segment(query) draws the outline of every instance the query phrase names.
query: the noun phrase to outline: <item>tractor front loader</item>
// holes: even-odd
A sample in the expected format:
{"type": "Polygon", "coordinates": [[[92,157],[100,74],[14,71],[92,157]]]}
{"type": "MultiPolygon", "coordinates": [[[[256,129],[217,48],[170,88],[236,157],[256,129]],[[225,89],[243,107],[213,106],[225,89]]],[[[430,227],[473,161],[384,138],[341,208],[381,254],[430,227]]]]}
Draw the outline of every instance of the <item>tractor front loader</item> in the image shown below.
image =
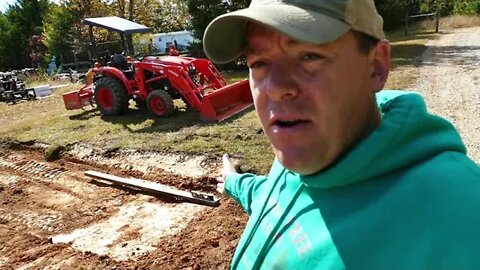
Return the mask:
{"type": "MultiPolygon", "coordinates": [[[[79,109],[95,102],[100,112],[104,115],[120,115],[128,110],[129,100],[133,99],[141,104],[145,104],[153,115],[160,117],[170,115],[175,109],[173,99],[181,99],[189,106],[199,111],[202,120],[213,121],[221,121],[254,105],[248,82],[246,80],[229,85],[210,60],[176,56],[165,56],[161,57],[151,56],[144,57],[139,60],[133,60],[118,54],[112,56],[108,66],[101,66],[97,63],[92,70],[95,74],[94,82],[85,86],[79,90],[64,94],[63,98],[67,110],[79,109]]],[[[134,23],[127,20],[116,18],[131,23],[134,23]]],[[[99,26],[97,20],[95,25],[99,26]]],[[[112,29],[111,24],[108,29],[112,29]]]]}

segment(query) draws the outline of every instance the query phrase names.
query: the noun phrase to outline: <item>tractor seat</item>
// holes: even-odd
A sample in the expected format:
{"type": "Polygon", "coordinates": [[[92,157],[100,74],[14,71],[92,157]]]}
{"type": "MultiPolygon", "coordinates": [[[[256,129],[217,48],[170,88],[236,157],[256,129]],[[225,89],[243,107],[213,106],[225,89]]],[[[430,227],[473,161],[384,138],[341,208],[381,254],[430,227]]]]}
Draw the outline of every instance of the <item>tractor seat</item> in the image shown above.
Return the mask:
{"type": "Polygon", "coordinates": [[[127,61],[125,57],[121,54],[114,54],[116,55],[112,55],[110,61],[109,65],[113,67],[115,67],[123,71],[124,70],[128,70],[129,68],[128,62],[127,61]]]}
{"type": "Polygon", "coordinates": [[[109,62],[109,66],[111,66],[117,68],[122,71],[127,78],[127,79],[132,80],[134,77],[134,70],[131,69],[129,64],[126,59],[122,54],[116,54],[111,56],[111,61],[109,62]]]}

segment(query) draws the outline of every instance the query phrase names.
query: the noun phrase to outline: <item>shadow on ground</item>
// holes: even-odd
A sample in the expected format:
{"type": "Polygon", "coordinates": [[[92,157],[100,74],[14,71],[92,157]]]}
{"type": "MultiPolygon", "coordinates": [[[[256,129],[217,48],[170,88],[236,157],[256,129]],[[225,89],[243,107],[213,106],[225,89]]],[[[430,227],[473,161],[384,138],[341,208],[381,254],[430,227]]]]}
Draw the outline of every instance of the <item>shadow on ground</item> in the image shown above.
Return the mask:
{"type": "Polygon", "coordinates": [[[86,110],[76,115],[68,116],[72,120],[84,121],[96,117],[100,117],[102,120],[110,123],[122,125],[124,129],[125,129],[132,133],[153,133],[174,132],[187,127],[195,126],[203,126],[224,125],[241,117],[245,114],[253,110],[253,106],[248,109],[241,112],[221,122],[217,122],[201,121],[199,112],[192,108],[182,108],[176,111],[172,114],[166,117],[155,117],[145,108],[130,108],[128,112],[122,115],[116,116],[104,116],[96,109],[86,110]],[[147,121],[153,121],[147,127],[135,129],[130,127],[143,124],[147,121]]]}

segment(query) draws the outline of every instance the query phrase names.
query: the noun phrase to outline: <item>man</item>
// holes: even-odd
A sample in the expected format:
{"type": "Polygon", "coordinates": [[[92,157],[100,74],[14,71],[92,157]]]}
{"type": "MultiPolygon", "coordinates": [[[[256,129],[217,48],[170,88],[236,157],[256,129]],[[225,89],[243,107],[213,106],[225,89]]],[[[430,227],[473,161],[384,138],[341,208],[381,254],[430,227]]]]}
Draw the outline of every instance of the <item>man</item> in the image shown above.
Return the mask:
{"type": "Polygon", "coordinates": [[[412,92],[396,91],[382,91],[390,69],[390,48],[382,29],[383,22],[371,0],[253,0],[249,8],[220,16],[209,25],[204,35],[204,47],[208,57],[218,63],[228,62],[243,54],[250,70],[249,79],[257,115],[276,156],[268,177],[235,173],[228,159],[224,157],[225,190],[250,214],[250,219],[240,240],[232,262],[232,269],[474,269],[480,265],[480,168],[465,156],[466,149],[458,133],[448,121],[428,113],[422,97],[412,92]]]}

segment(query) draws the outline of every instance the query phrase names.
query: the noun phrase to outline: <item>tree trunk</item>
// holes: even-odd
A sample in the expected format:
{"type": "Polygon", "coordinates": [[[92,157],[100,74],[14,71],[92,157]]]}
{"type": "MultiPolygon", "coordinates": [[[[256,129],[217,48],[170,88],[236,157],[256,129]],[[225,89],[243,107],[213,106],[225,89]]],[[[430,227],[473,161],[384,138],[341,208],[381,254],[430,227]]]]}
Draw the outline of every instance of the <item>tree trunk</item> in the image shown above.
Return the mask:
{"type": "MultiPolygon", "coordinates": [[[[129,55],[134,56],[134,54],[133,39],[132,34],[127,34],[126,37],[129,51],[128,54],[131,54],[129,55]]],[[[129,0],[129,15],[128,19],[131,21],[133,21],[134,17],[134,11],[135,1],[133,0],[129,0]]]]}

